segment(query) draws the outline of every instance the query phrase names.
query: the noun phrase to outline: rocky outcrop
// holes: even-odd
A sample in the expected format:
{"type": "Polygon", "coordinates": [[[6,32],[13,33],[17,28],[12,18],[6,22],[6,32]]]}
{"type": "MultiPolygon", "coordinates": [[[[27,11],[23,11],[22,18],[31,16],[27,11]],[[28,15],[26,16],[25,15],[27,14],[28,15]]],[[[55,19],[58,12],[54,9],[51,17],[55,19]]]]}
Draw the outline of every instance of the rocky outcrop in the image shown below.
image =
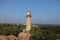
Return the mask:
{"type": "Polygon", "coordinates": [[[0,40],[9,40],[7,36],[3,35],[0,35],[0,40]]]}
{"type": "Polygon", "coordinates": [[[10,35],[8,36],[9,40],[18,40],[18,38],[17,37],[13,35],[10,35]]]}
{"type": "Polygon", "coordinates": [[[18,38],[16,36],[12,35],[7,36],[3,35],[0,35],[0,40],[18,40],[18,38]]]}
{"type": "Polygon", "coordinates": [[[7,35],[0,35],[0,40],[29,40],[31,35],[30,36],[29,32],[23,31],[24,32],[20,32],[18,35],[18,37],[17,37],[13,35],[5,36],[7,35]]]}
{"type": "Polygon", "coordinates": [[[29,40],[30,36],[30,34],[26,32],[20,32],[22,33],[18,34],[18,39],[21,40],[29,40]]]}

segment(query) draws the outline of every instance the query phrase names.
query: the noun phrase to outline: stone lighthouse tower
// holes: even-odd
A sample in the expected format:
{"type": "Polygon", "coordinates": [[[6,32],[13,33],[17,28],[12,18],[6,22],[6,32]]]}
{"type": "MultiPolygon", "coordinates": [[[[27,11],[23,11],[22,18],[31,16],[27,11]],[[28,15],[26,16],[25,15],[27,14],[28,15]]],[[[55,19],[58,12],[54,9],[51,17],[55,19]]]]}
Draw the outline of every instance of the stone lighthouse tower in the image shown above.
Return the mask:
{"type": "Polygon", "coordinates": [[[29,9],[26,16],[26,31],[30,31],[31,27],[31,13],[29,9]]]}

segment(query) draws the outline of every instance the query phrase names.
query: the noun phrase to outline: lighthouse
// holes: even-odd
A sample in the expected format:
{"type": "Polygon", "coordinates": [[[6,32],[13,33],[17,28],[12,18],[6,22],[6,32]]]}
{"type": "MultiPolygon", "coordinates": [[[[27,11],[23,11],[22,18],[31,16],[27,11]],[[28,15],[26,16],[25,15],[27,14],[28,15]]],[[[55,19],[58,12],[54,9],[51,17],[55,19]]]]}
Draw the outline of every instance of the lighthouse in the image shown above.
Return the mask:
{"type": "Polygon", "coordinates": [[[31,27],[31,14],[30,10],[27,11],[26,20],[26,31],[30,31],[31,27]]]}

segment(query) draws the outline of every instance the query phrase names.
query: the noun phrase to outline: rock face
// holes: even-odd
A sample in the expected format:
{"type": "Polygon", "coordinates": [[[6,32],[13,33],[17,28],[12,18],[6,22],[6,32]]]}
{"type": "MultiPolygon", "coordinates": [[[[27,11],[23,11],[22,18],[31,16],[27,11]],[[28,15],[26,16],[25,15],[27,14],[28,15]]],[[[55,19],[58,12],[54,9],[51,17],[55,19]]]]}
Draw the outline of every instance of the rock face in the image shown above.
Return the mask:
{"type": "Polygon", "coordinates": [[[18,39],[21,40],[29,40],[30,36],[30,34],[26,32],[22,32],[18,35],[18,39]]]}
{"type": "Polygon", "coordinates": [[[4,35],[0,35],[0,40],[29,40],[30,36],[31,35],[27,32],[22,32],[18,34],[18,37],[17,37],[13,35],[6,36],[4,35]]]}
{"type": "Polygon", "coordinates": [[[17,37],[13,35],[10,35],[8,36],[9,40],[18,40],[18,38],[17,37]]]}
{"type": "Polygon", "coordinates": [[[7,36],[3,35],[0,35],[0,40],[9,40],[7,36]]]}
{"type": "Polygon", "coordinates": [[[3,35],[0,35],[0,40],[18,40],[18,38],[16,36],[12,35],[7,36],[3,35]]]}

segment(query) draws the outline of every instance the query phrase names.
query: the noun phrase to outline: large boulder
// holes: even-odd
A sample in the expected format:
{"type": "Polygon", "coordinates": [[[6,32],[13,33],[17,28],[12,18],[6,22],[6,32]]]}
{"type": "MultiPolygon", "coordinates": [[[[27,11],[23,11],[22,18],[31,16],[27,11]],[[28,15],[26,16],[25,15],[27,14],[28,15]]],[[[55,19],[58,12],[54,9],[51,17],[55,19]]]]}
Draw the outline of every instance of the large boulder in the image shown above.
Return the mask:
{"type": "Polygon", "coordinates": [[[7,36],[3,35],[0,35],[0,40],[9,40],[7,36]]]}
{"type": "Polygon", "coordinates": [[[18,34],[18,39],[21,40],[29,40],[30,36],[30,34],[26,32],[22,32],[18,34]]]}
{"type": "Polygon", "coordinates": [[[8,36],[9,40],[18,40],[18,38],[17,37],[13,35],[10,35],[8,36]]]}

